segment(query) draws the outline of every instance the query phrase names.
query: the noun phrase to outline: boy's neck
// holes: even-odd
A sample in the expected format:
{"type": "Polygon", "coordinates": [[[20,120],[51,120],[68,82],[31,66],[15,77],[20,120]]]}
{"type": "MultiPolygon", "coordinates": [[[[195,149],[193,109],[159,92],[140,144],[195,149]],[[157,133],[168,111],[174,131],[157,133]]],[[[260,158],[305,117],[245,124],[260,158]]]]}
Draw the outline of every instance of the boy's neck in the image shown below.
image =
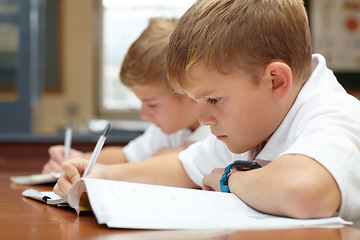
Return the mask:
{"type": "Polygon", "coordinates": [[[304,81],[297,84],[294,84],[292,88],[290,94],[291,99],[292,97],[292,102],[290,107],[289,110],[290,110],[293,105],[294,104],[296,100],[298,95],[303,87],[307,81],[304,81]]]}
{"type": "Polygon", "coordinates": [[[193,132],[200,126],[200,122],[199,124],[198,120],[196,120],[193,125],[189,126],[188,129],[189,129],[193,132]]]}

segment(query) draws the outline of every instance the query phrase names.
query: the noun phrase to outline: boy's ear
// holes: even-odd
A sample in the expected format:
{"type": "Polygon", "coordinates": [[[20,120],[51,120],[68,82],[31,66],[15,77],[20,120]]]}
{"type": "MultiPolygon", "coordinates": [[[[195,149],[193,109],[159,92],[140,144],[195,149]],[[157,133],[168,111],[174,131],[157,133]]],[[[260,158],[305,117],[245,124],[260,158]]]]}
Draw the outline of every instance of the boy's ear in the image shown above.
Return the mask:
{"type": "Polygon", "coordinates": [[[292,75],[291,68],[286,64],[282,62],[272,62],[267,66],[266,71],[268,78],[271,82],[273,96],[277,99],[281,99],[286,96],[289,92],[292,86],[292,75]]]}

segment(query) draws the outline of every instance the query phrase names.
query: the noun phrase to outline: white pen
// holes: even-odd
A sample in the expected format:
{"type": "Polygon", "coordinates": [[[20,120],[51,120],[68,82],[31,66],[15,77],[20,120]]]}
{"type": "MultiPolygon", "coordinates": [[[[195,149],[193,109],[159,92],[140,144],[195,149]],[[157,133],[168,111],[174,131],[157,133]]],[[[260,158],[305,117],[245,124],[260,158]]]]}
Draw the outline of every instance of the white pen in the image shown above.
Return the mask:
{"type": "MultiPolygon", "coordinates": [[[[107,134],[108,134],[110,128],[110,124],[108,123],[105,128],[96,145],[93,152],[88,165],[82,177],[86,177],[91,171],[101,150],[105,142],[107,134]]],[[[46,203],[50,204],[54,204],[63,203],[68,201],[68,196],[57,199],[54,200],[46,198],[43,198],[46,203]]]]}
{"type": "Polygon", "coordinates": [[[65,140],[64,144],[65,148],[64,155],[64,159],[67,160],[69,156],[71,146],[72,136],[72,124],[71,120],[69,120],[67,130],[66,128],[65,136],[65,140]]]}
{"type": "Polygon", "coordinates": [[[104,144],[108,133],[110,128],[110,124],[108,123],[105,128],[96,145],[89,161],[89,163],[82,177],[86,177],[91,171],[94,165],[101,150],[104,144]]]}

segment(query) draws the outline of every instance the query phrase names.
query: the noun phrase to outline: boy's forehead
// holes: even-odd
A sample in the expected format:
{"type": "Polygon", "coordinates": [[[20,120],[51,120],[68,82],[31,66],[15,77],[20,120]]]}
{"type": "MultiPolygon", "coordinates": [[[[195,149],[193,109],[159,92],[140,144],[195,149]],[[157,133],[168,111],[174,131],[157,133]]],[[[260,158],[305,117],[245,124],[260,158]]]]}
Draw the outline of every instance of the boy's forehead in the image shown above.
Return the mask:
{"type": "Polygon", "coordinates": [[[232,91],[235,87],[242,86],[244,82],[254,86],[253,82],[248,80],[247,76],[244,71],[234,69],[232,72],[226,73],[221,73],[215,70],[210,69],[203,65],[198,65],[190,70],[190,79],[191,83],[184,89],[188,96],[189,96],[195,100],[199,100],[205,98],[212,97],[216,97],[225,93],[226,92],[232,91]]]}
{"type": "Polygon", "coordinates": [[[215,71],[210,70],[203,65],[201,64],[197,66],[192,68],[190,72],[191,79],[192,83],[187,89],[185,89],[186,93],[192,98],[196,100],[203,98],[210,95],[214,93],[218,87],[216,86],[220,78],[222,77],[221,74],[215,71]]]}

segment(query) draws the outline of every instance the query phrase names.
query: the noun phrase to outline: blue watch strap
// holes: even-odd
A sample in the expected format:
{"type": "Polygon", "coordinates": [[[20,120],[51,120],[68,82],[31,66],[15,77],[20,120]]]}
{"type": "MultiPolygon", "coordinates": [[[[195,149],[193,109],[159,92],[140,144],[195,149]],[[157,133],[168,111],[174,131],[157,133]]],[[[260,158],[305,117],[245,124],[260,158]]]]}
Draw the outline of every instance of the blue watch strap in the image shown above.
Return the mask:
{"type": "Polygon", "coordinates": [[[230,190],[228,184],[228,175],[230,171],[232,166],[233,166],[234,162],[230,164],[226,167],[221,179],[220,180],[220,188],[221,192],[230,192],[230,190]]]}
{"type": "Polygon", "coordinates": [[[221,179],[220,180],[220,190],[223,192],[230,192],[230,190],[228,184],[228,180],[229,174],[232,168],[234,168],[238,171],[248,171],[254,169],[261,168],[261,164],[260,166],[257,162],[253,161],[251,161],[237,160],[230,164],[226,167],[221,179]]]}

